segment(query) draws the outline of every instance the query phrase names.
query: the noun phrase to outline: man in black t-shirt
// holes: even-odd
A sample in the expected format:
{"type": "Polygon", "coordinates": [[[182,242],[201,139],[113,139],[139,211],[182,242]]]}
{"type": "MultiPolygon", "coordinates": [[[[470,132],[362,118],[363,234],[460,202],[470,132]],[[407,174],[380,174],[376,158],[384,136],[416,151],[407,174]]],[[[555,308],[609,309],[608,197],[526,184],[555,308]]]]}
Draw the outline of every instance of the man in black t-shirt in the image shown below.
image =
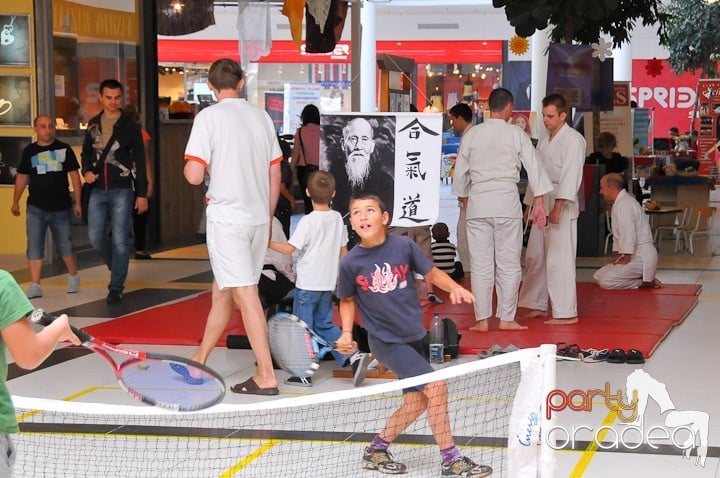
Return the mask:
{"type": "Polygon", "coordinates": [[[75,256],[72,251],[72,243],[70,237],[71,209],[78,218],[81,214],[79,164],[73,151],[69,145],[55,139],[55,123],[48,115],[40,115],[34,120],[33,127],[38,140],[24,149],[18,166],[11,211],[14,216],[20,216],[20,199],[26,186],[29,185],[26,228],[27,236],[27,258],[32,282],[27,292],[28,298],[42,297],[42,290],[40,285],[42,262],[44,257],[45,235],[48,227],[51,229],[53,240],[63,259],[70,274],[67,293],[76,293],[80,287],[75,256]],[[68,175],[72,183],[75,200],[74,208],[70,196],[68,175]]]}

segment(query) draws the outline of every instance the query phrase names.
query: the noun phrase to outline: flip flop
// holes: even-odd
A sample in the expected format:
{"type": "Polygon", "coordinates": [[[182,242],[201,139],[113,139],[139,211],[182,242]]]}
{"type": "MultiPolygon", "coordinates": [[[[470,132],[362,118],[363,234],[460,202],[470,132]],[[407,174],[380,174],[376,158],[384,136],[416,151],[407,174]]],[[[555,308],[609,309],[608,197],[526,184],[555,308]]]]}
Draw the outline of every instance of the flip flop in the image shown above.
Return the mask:
{"type": "Polygon", "coordinates": [[[265,388],[260,388],[251,376],[249,379],[244,382],[237,384],[233,385],[230,390],[234,393],[243,394],[250,394],[270,396],[277,395],[279,394],[279,390],[277,387],[265,388]]]}
{"type": "Polygon", "coordinates": [[[204,380],[201,378],[192,377],[187,367],[184,365],[177,363],[169,363],[170,367],[173,371],[181,376],[186,383],[193,385],[199,385],[204,383],[204,380]]]}
{"type": "Polygon", "coordinates": [[[626,363],[631,364],[641,364],[645,363],[645,359],[643,353],[636,349],[631,349],[627,352],[626,363]]]}
{"type": "Polygon", "coordinates": [[[626,363],[627,356],[624,350],[620,348],[616,348],[611,350],[608,356],[606,361],[609,363],[613,363],[620,364],[626,363]]]}

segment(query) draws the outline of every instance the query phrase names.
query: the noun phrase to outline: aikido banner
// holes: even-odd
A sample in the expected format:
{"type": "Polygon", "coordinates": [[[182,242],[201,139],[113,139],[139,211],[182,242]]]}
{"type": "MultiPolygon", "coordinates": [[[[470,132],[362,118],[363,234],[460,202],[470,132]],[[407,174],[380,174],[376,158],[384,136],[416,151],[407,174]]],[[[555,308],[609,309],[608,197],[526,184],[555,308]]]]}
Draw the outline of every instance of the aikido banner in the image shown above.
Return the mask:
{"type": "Polygon", "coordinates": [[[361,191],[378,194],[391,216],[391,225],[406,227],[433,225],[439,214],[439,195],[442,134],[442,115],[434,113],[397,113],[361,114],[356,113],[321,115],[320,168],[333,174],[336,182],[336,195],[333,201],[333,207],[346,217],[350,198],[361,191]]]}

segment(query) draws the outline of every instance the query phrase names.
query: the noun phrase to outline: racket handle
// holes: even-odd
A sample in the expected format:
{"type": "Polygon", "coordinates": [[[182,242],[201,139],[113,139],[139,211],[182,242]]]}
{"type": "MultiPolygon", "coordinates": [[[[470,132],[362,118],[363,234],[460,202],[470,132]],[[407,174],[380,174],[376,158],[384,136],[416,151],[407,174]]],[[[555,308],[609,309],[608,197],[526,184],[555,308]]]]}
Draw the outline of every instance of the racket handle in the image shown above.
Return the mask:
{"type": "MultiPolygon", "coordinates": [[[[53,315],[46,313],[43,309],[39,308],[33,311],[30,316],[30,320],[34,323],[44,326],[50,325],[57,317],[53,315]]],[[[79,329],[71,325],[70,327],[74,334],[80,339],[82,343],[87,343],[92,341],[92,337],[82,329],[79,329]]]]}

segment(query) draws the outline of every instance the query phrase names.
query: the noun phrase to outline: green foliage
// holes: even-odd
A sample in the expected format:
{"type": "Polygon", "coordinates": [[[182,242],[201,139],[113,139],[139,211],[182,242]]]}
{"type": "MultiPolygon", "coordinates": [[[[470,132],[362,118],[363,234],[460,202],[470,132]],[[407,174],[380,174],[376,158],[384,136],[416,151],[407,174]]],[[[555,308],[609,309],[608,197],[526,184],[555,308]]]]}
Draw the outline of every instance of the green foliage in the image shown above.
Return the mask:
{"type": "Polygon", "coordinates": [[[551,41],[556,42],[575,42],[583,44],[598,42],[602,35],[610,37],[616,48],[628,40],[637,22],[641,21],[643,25],[658,25],[658,34],[661,39],[665,38],[665,29],[666,14],[660,11],[662,0],[493,0],[493,7],[504,8],[508,20],[515,29],[517,35],[524,37],[530,36],[536,31],[551,25],[551,41]]]}
{"type": "Polygon", "coordinates": [[[720,26],[718,22],[720,18],[720,3],[709,4],[702,0],[671,0],[669,4],[663,8],[663,13],[669,15],[669,20],[667,24],[667,38],[660,43],[669,49],[670,53],[668,61],[674,71],[678,74],[688,71],[694,73],[699,69],[705,77],[717,77],[717,64],[720,59],[720,26]]]}

